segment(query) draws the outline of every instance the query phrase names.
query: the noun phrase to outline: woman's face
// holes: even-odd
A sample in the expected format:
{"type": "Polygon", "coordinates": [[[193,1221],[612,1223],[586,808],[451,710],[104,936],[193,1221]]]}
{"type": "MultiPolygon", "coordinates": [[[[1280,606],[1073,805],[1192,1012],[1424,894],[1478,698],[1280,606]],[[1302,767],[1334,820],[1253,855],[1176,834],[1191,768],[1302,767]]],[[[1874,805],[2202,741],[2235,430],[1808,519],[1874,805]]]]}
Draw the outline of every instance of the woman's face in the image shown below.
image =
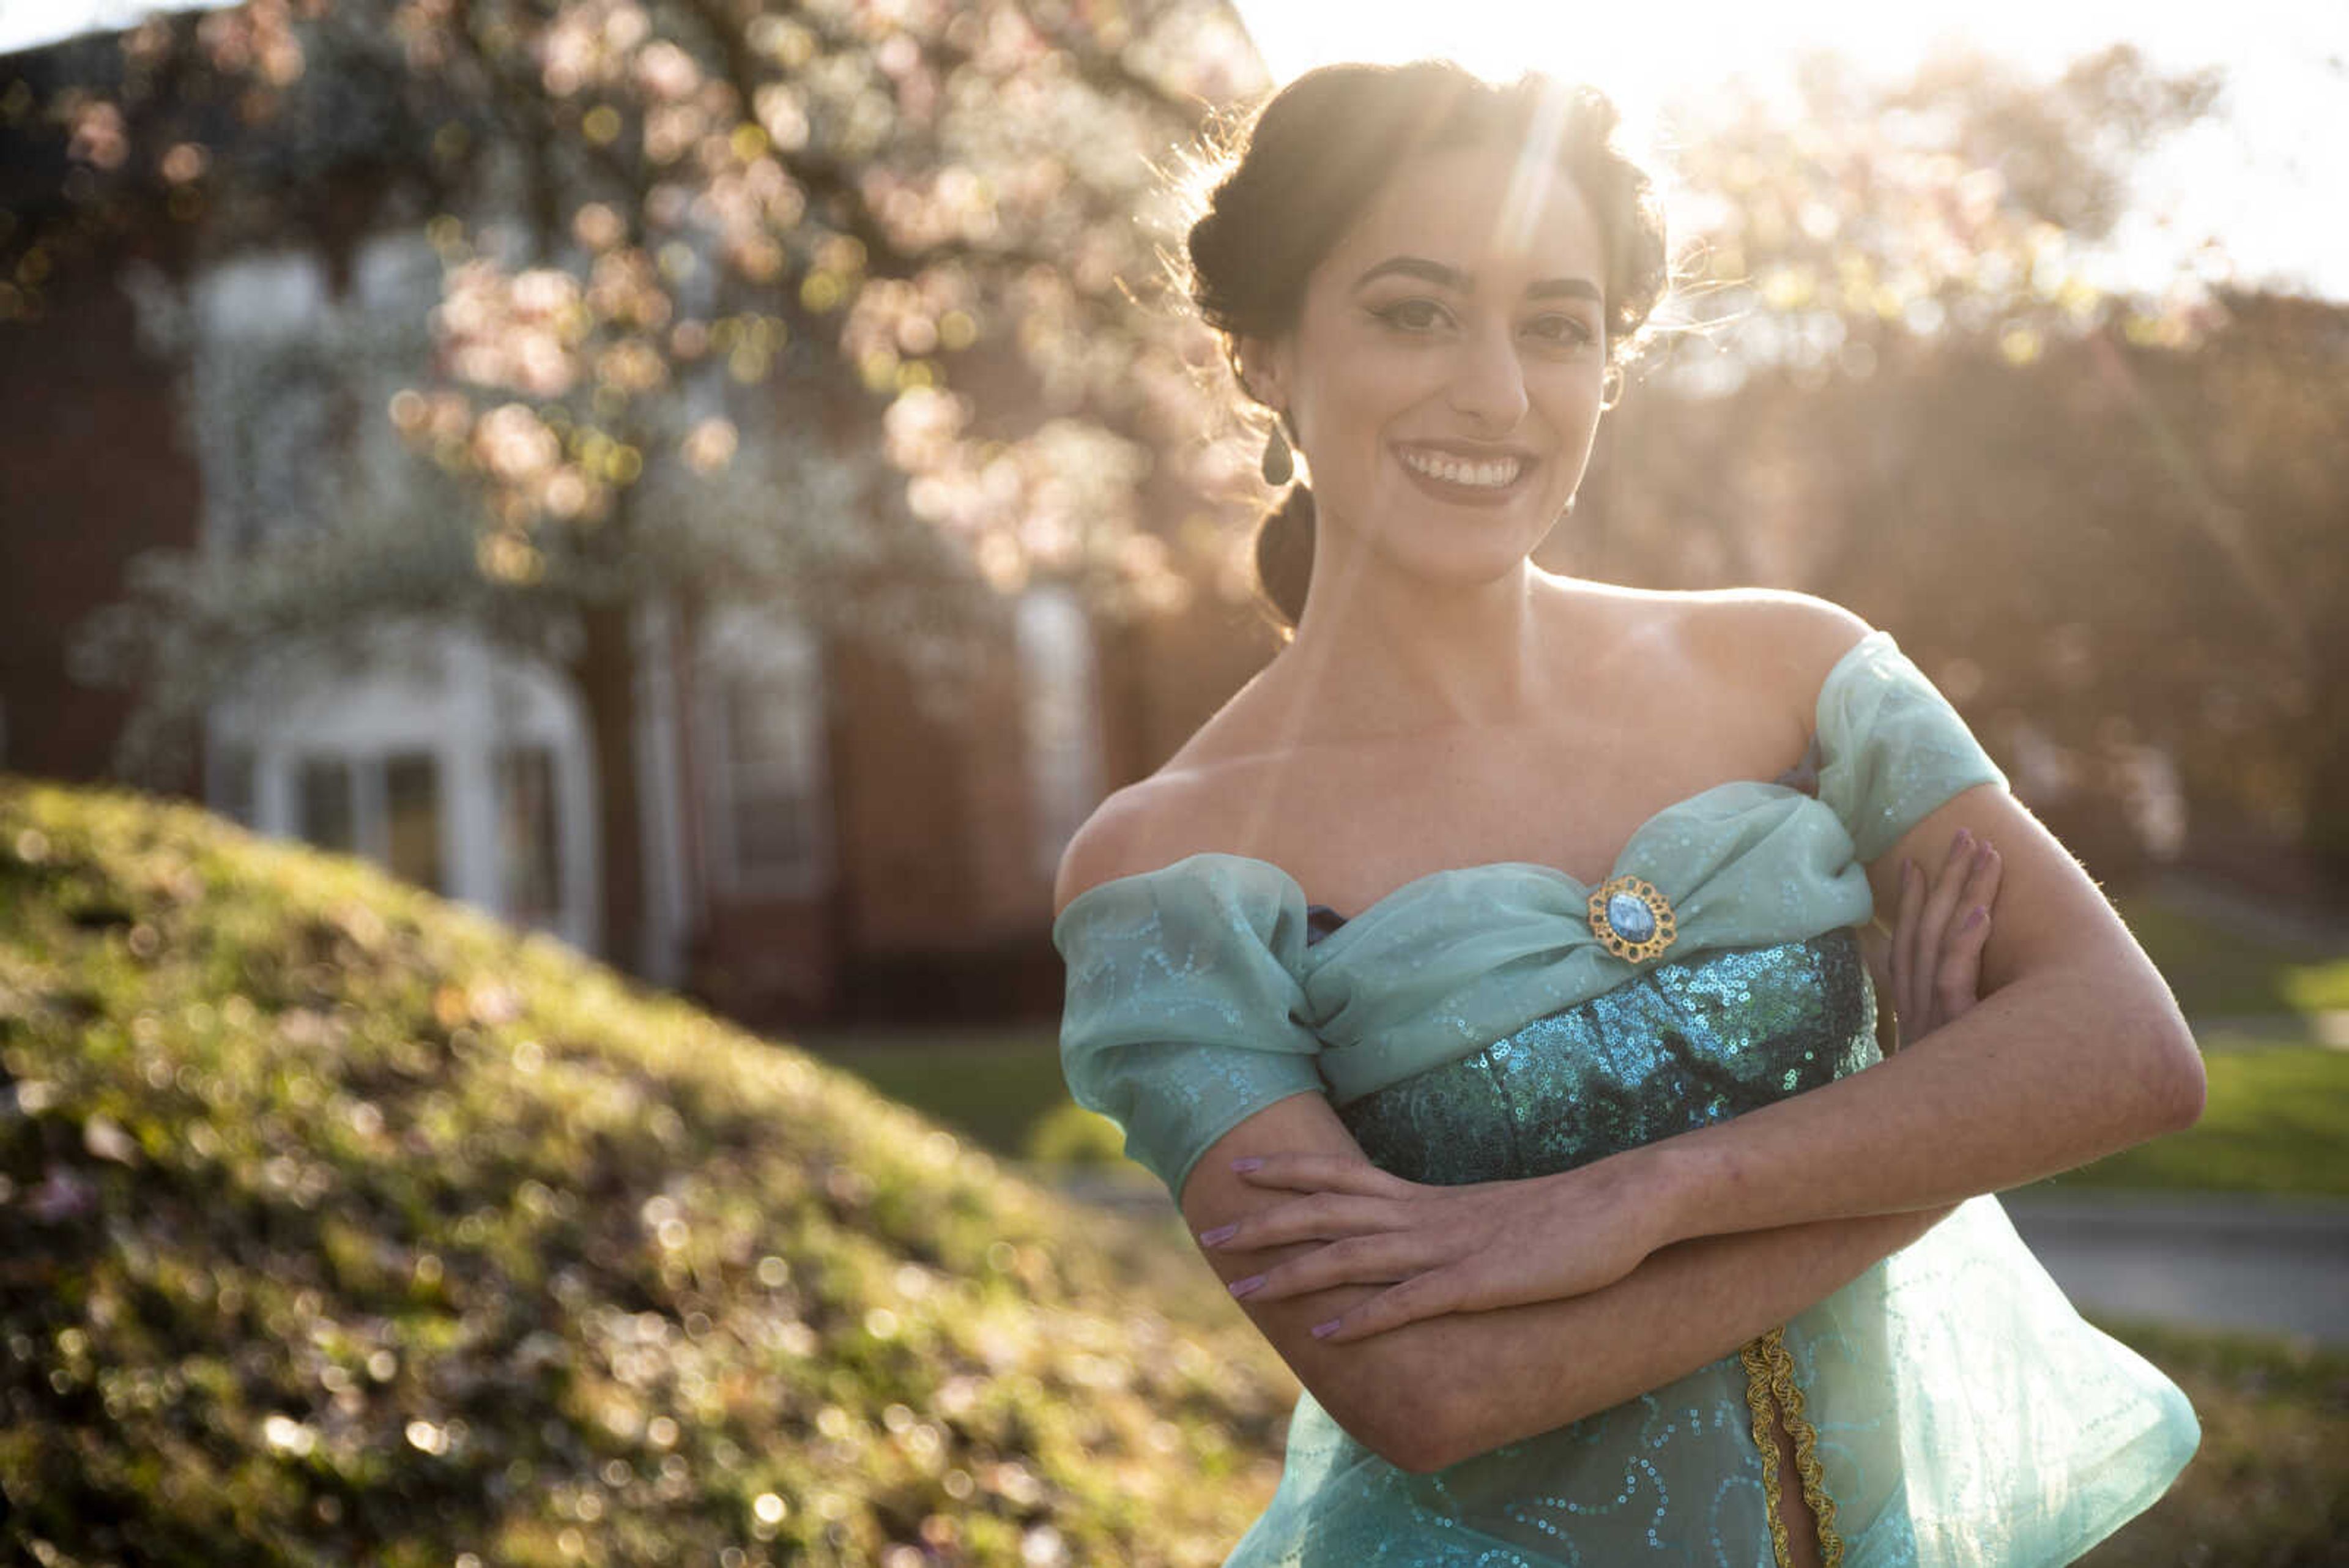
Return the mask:
{"type": "Polygon", "coordinates": [[[1280,338],[1240,345],[1251,384],[1270,406],[1286,410],[1308,463],[1321,526],[1344,532],[1405,570],[1455,586],[1487,581],[1516,568],[1560,515],[1582,477],[1599,416],[1605,355],[1603,244],[1598,224],[1572,180],[1548,160],[1517,176],[1513,152],[1475,146],[1420,155],[1402,165],[1310,275],[1297,327],[1280,338]]]}

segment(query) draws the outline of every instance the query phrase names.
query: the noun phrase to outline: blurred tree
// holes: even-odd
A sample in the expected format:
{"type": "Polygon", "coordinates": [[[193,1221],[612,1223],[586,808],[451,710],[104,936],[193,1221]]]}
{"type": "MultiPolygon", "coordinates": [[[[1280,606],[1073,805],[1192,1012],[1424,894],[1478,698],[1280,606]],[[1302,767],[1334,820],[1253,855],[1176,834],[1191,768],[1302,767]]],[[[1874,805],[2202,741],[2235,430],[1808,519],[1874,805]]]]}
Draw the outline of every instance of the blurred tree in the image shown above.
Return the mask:
{"type": "Polygon", "coordinates": [[[2133,47],[2123,43],[2081,60],[2047,84],[1993,57],[1955,51],[1932,57],[1906,82],[1870,82],[1835,54],[1807,56],[1797,70],[1792,108],[1747,90],[1716,93],[1673,111],[1676,168],[1689,192],[1683,207],[1702,256],[1694,291],[1705,319],[1720,325],[1747,361],[1818,365],[1822,350],[1873,359],[1957,336],[1994,337],[2010,362],[2025,363],[2047,338],[2133,314],[2174,344],[2190,337],[2192,290],[2166,301],[2167,314],[2140,299],[2115,298],[2095,281],[2097,245],[2112,237],[2139,162],[2165,138],[2209,114],[2223,86],[2216,68],[2173,77],[2157,73],[2133,47]]]}
{"type": "Polygon", "coordinates": [[[2349,875],[2349,556],[2339,545],[2349,505],[2349,309],[2231,286],[2222,244],[2207,244],[2157,296],[2116,295],[2097,283],[2139,159],[2219,105],[2217,76],[2163,77],[2126,45],[2084,59],[2047,84],[1981,57],[1946,56],[1904,84],[1865,84],[1834,57],[1816,57],[1797,75],[1795,108],[1727,92],[1676,116],[1682,201],[1697,254],[1683,296],[1695,329],[1666,337],[1645,386],[1605,428],[1586,504],[1552,540],[1558,566],[1666,585],[1763,582],[1818,591],[1895,628],[2035,789],[2064,836],[2104,873],[2127,874],[2177,840],[2157,801],[2171,766],[2200,824],[2302,845],[2349,875]]]}
{"type": "MultiPolygon", "coordinates": [[[[874,617],[875,596],[909,579],[1012,587],[1032,573],[1077,579],[1120,606],[1160,605],[1236,554],[1202,502],[1250,493],[1246,453],[1199,438],[1218,360],[1204,333],[1131,296],[1157,275],[1169,151],[1258,79],[1230,16],[1199,0],[1133,6],[902,0],[894,5],[458,0],[251,0],[201,18],[166,17],[81,48],[39,86],[0,83],[0,115],[54,151],[0,190],[0,313],[36,324],[56,281],[121,234],[357,231],[351,204],[420,187],[445,276],[432,327],[442,378],[392,400],[389,414],[429,464],[401,506],[229,563],[158,566],[103,640],[156,687],[194,700],[255,642],[344,629],[374,607],[455,608],[568,660],[589,701],[603,773],[608,929],[626,931],[636,899],[628,607],[641,594],[761,582],[899,636],[920,617],[874,617]],[[789,452],[692,404],[679,382],[715,364],[738,386],[767,384],[821,440],[789,452]],[[455,217],[502,182],[523,222],[512,234],[455,217]],[[311,178],[324,158],[388,166],[381,184],[311,178]]],[[[1905,628],[1967,699],[2090,735],[2115,716],[2166,738],[2214,701],[2267,737],[2271,784],[2225,787],[2273,815],[2305,806],[2323,725],[2308,726],[2340,600],[2337,566],[2303,566],[2315,531],[2262,542],[2338,504],[2332,467],[2287,501],[2258,487],[2329,412],[2259,427],[2239,411],[2290,400],[2272,337],[2240,348],[2241,388],[2216,416],[2198,401],[2229,307],[2190,274],[2158,298],[2115,296],[2092,280],[2138,157],[2213,106],[2215,77],[2164,77],[2123,46],[2041,84],[1982,57],[1947,57],[1897,87],[1865,84],[1829,56],[1804,67],[1795,112],[1725,92],[1679,117],[1679,208],[1702,254],[1686,298],[1694,330],[1666,339],[1647,390],[1608,423],[1589,505],[1558,534],[1557,564],[1656,582],[1769,581],[1815,588],[1905,628]],[[2168,636],[2209,595],[2220,562],[2242,589],[2199,643],[2168,636]],[[2147,517],[2168,518],[2166,550],[2141,548],[2147,517]]]]}
{"type": "Polygon", "coordinates": [[[789,594],[807,614],[898,638],[937,620],[937,603],[880,615],[875,599],[909,585],[1013,587],[1031,574],[1081,581],[1119,607],[1165,602],[1181,584],[1146,517],[1154,501],[1227,492],[1245,466],[1203,441],[1199,369],[1218,363],[1204,332],[1133,297],[1154,275],[1164,167],[1212,109],[1260,84],[1244,34],[1216,1],[764,5],[745,0],[251,0],[19,57],[0,95],[16,172],[0,192],[0,326],[36,331],[52,295],[135,246],[173,272],[244,242],[306,236],[347,275],[355,243],[419,204],[444,271],[431,330],[437,377],[392,398],[388,413],[428,465],[388,504],[346,505],[243,552],[148,562],[130,601],[96,630],[86,662],[149,692],[136,745],[164,739],[255,653],[315,643],[336,651],[381,612],[457,613],[569,666],[585,700],[596,753],[608,950],[629,955],[638,920],[633,608],[651,596],[743,590],[789,594]],[[805,439],[779,449],[680,385],[717,364],[740,387],[777,383],[805,439]]]}
{"type": "Polygon", "coordinates": [[[2148,792],[2167,786],[2144,770],[2169,766],[2205,834],[2222,841],[2237,829],[2313,850],[2342,875],[2349,800],[2344,782],[2349,576],[2341,543],[2349,511],[2349,308],[2328,303],[2222,291],[2194,349],[2132,343],[2115,327],[2054,340],[2028,364],[2011,364],[1994,340],[1955,340],[1806,389],[1794,369],[1764,369],[1718,399],[1633,398],[1612,435],[1603,539],[1587,539],[1609,576],[1672,583],[1766,581],[1823,593],[1889,627],[1976,721],[2062,836],[2103,875],[2125,875],[2182,846],[2148,792]],[[1646,478],[1694,464],[1710,475],[1704,504],[1723,521],[1715,531],[1690,531],[1646,478]]]}

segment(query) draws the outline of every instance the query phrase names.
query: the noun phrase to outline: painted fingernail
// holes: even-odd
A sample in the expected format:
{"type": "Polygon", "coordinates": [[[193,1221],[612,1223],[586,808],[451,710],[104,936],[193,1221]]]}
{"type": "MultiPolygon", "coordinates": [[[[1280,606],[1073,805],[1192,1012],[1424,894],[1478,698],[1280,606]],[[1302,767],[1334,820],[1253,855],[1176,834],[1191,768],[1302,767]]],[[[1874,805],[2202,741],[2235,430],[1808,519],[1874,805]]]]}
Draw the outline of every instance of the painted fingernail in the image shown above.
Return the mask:
{"type": "Polygon", "coordinates": [[[1259,1274],[1232,1282],[1229,1287],[1230,1293],[1237,1298],[1247,1295],[1263,1285],[1266,1279],[1265,1275],[1259,1274]]]}
{"type": "Polygon", "coordinates": [[[1976,906],[1969,913],[1961,926],[1961,930],[1970,931],[1979,927],[1988,919],[1988,912],[1984,907],[1976,906]]]}
{"type": "Polygon", "coordinates": [[[1202,1243],[1207,1245],[1215,1245],[1228,1240],[1237,1232],[1238,1226],[1236,1222],[1217,1227],[1202,1233],[1199,1239],[1202,1243]]]}
{"type": "Polygon", "coordinates": [[[1902,865],[1902,877],[1904,880],[1912,880],[1917,874],[1917,868],[1913,859],[1904,858],[1902,865]]]}
{"type": "Polygon", "coordinates": [[[1335,1330],[1339,1325],[1340,1320],[1334,1319],[1313,1326],[1310,1332],[1317,1338],[1323,1337],[1335,1330]]]}
{"type": "Polygon", "coordinates": [[[1265,1162],[1260,1157],[1247,1157],[1235,1159],[1232,1163],[1232,1169],[1236,1171],[1248,1171],[1259,1168],[1265,1162]]]}
{"type": "Polygon", "coordinates": [[[1973,836],[1968,829],[1962,827],[1957,831],[1955,837],[1956,846],[1961,849],[1973,842],[1973,836]]]}

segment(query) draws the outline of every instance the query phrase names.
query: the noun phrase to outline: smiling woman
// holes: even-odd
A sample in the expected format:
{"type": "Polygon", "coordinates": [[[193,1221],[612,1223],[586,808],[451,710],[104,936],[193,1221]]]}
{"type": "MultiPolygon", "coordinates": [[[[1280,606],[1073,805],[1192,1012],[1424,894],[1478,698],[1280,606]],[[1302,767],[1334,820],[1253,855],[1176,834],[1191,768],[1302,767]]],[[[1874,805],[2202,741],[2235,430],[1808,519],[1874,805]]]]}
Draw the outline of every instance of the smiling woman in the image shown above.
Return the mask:
{"type": "Polygon", "coordinates": [[[1597,93],[1362,93],[1361,68],[1310,73],[1267,105],[1250,137],[1256,154],[1237,165],[1190,235],[1193,286],[1204,317],[1226,334],[1242,386],[1273,413],[1281,438],[1312,455],[1312,486],[1298,485],[1258,541],[1268,596],[1289,622],[1300,618],[1317,543],[1316,512],[1331,507],[1369,546],[1442,569],[1444,551],[1461,553],[1450,569],[1477,577],[1527,552],[1568,504],[1587,463],[1606,381],[1640,352],[1640,330],[1665,286],[1663,231],[1645,174],[1607,145],[1613,113],[1597,93]],[[1446,545],[1420,529],[1384,524],[1429,503],[1487,514],[1475,535],[1446,545]],[[1405,146],[1419,155],[1393,166],[1405,146]]]}
{"type": "Polygon", "coordinates": [[[1206,1257],[1303,1382],[1279,1493],[1228,1559],[1243,1568],[1379,1563],[2038,1564],[2067,1562],[2162,1493],[2198,1440],[2192,1410],[2151,1366],[2079,1320],[1986,1195],[2191,1122],[2202,1096],[2199,1057],[2158,977],[2078,867],[2006,791],[2004,777],[1892,638],[1826,602],[1777,592],[1643,592],[1541,572],[1529,557],[1570,505],[1618,377],[1665,285],[1664,237],[1643,175],[1614,150],[1606,99],[1532,78],[1506,88],[1432,63],[1310,72],[1269,101],[1189,236],[1195,296],[1254,400],[1308,466],[1258,540],[1268,597],[1295,628],[1289,644],[1155,774],[1111,796],[1076,835],[1061,864],[1054,940],[1070,965],[1061,1063],[1077,1102],[1111,1116],[1179,1203],[1206,1257]],[[1892,910],[1889,973],[1901,1049],[1885,1058],[1858,928],[1892,910]]]}

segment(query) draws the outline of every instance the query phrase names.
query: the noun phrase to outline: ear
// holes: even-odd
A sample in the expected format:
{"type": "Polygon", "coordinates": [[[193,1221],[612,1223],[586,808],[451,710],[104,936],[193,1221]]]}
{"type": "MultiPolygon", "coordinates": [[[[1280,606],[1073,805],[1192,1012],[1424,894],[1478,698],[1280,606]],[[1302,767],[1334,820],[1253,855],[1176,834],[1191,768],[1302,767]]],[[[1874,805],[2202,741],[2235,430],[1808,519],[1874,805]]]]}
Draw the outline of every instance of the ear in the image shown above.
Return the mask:
{"type": "Polygon", "coordinates": [[[1287,354],[1276,340],[1254,337],[1241,337],[1235,343],[1235,363],[1243,389],[1258,403],[1277,411],[1287,408],[1287,354]]]}

